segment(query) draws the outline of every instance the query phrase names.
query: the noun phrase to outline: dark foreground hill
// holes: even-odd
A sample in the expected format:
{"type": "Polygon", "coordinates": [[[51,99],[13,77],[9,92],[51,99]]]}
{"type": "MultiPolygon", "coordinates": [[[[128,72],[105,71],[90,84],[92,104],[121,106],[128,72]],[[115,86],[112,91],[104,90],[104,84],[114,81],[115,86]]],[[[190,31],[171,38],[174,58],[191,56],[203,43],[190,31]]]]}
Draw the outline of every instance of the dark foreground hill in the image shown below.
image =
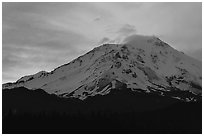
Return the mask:
{"type": "Polygon", "coordinates": [[[22,88],[9,89],[3,90],[2,100],[2,111],[3,121],[2,123],[3,133],[80,133],[153,133],[202,133],[202,101],[192,102],[183,102],[179,100],[150,93],[134,92],[127,89],[117,90],[113,90],[108,94],[103,96],[99,95],[85,99],[84,101],[73,98],[61,98],[54,95],[50,95],[42,90],[31,90],[21,87],[22,88]]]}

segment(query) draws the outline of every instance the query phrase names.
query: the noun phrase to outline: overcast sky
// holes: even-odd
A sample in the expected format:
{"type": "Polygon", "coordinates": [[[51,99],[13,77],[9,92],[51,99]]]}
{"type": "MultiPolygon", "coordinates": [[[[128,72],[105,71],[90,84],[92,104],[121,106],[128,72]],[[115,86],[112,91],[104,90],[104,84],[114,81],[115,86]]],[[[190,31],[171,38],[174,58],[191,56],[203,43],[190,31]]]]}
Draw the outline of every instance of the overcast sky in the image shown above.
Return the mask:
{"type": "Polygon", "coordinates": [[[166,42],[178,50],[200,60],[202,59],[202,3],[3,3],[2,21],[3,25],[2,30],[3,37],[2,46],[2,68],[3,82],[14,82],[22,76],[36,73],[42,70],[50,71],[59,66],[68,62],[92,49],[100,44],[114,40],[118,42],[122,39],[129,35],[135,34],[150,35],[158,36],[162,40],[166,42]]]}

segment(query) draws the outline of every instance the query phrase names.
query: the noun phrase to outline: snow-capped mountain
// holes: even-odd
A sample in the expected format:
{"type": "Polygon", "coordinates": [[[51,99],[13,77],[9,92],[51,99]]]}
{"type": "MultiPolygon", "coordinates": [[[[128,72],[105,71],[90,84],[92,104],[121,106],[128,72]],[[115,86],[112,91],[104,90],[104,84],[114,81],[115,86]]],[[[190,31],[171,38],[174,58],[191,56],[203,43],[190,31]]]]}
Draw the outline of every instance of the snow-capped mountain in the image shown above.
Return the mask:
{"type": "Polygon", "coordinates": [[[25,87],[29,89],[42,89],[51,94],[55,94],[61,97],[75,97],[83,100],[90,96],[95,96],[96,94],[105,95],[109,93],[113,87],[119,89],[124,87],[129,88],[133,91],[142,91],[148,93],[156,93],[159,95],[168,96],[186,101],[196,101],[196,97],[202,95],[202,66],[200,62],[176,50],[158,38],[153,36],[141,36],[137,35],[121,44],[107,44],[97,47],[67,64],[61,66],[50,72],[42,71],[36,74],[23,77],[14,83],[3,84],[3,89],[9,89],[17,87],[25,87]]]}

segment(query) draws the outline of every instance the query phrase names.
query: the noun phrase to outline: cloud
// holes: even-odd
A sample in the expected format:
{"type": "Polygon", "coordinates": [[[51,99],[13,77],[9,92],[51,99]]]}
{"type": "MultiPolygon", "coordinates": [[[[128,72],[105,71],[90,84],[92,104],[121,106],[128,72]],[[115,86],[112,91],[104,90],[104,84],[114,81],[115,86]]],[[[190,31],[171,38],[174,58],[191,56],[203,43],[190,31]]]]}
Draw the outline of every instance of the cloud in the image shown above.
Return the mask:
{"type": "Polygon", "coordinates": [[[139,41],[144,39],[145,41],[147,37],[148,38],[153,36],[148,36],[142,35],[132,34],[134,35],[130,35],[124,38],[122,42],[124,43],[131,44],[135,44],[139,41]]]}
{"type": "Polygon", "coordinates": [[[74,46],[77,44],[83,43],[87,43],[89,39],[85,36],[76,32],[74,32],[70,30],[62,30],[48,23],[47,20],[42,18],[37,15],[33,15],[28,13],[21,15],[17,14],[15,17],[7,15],[3,22],[3,31],[2,35],[3,39],[3,45],[10,44],[18,46],[37,46],[40,48],[55,49],[59,49],[64,48],[69,45],[69,48],[73,48],[70,46],[74,46]]]}
{"type": "Polygon", "coordinates": [[[113,24],[115,25],[111,25],[107,26],[106,30],[107,34],[110,34],[108,38],[109,38],[109,42],[113,43],[117,43],[117,44],[121,43],[124,38],[130,35],[135,34],[137,33],[136,28],[134,25],[126,24],[113,24]]]}
{"type": "Polygon", "coordinates": [[[123,25],[117,32],[118,33],[121,35],[126,35],[126,36],[133,33],[136,33],[136,29],[135,26],[127,24],[123,25]]]}
{"type": "Polygon", "coordinates": [[[101,18],[99,17],[97,17],[93,20],[95,21],[96,21],[96,22],[101,20],[101,18]]]}
{"type": "Polygon", "coordinates": [[[110,39],[106,37],[103,38],[103,40],[102,38],[100,42],[99,40],[99,45],[104,44],[110,42],[110,39]]]}

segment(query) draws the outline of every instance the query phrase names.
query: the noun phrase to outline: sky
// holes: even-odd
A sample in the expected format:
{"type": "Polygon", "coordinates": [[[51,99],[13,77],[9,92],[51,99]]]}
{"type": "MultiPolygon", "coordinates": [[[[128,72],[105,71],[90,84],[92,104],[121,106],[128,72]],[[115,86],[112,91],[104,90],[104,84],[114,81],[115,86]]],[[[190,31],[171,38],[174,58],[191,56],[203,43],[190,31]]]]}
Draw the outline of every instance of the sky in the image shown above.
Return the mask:
{"type": "Polygon", "coordinates": [[[120,42],[128,36],[135,34],[148,35],[152,35],[156,36],[174,48],[185,53],[190,56],[202,61],[202,3],[146,3],[140,3],[136,2],[132,3],[80,3],[81,2],[73,3],[69,2],[65,3],[7,3],[3,2],[2,7],[2,83],[14,82],[21,77],[27,75],[34,74],[40,71],[44,70],[48,72],[61,65],[67,63],[81,55],[104,43],[113,42],[120,42]]]}

